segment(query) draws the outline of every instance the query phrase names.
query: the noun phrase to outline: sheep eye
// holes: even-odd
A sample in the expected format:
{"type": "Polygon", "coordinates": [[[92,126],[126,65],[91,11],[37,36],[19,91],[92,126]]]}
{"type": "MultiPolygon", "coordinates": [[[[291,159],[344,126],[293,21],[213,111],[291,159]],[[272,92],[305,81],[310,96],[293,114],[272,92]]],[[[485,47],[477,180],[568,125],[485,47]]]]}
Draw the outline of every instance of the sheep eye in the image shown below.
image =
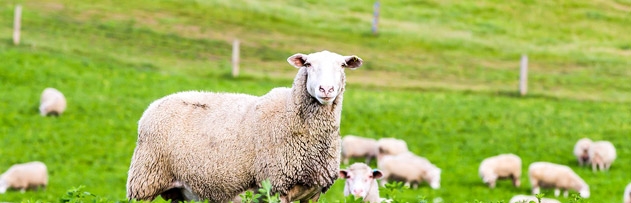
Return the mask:
{"type": "Polygon", "coordinates": [[[310,67],[312,65],[309,63],[304,63],[305,68],[306,67],[310,67]]]}

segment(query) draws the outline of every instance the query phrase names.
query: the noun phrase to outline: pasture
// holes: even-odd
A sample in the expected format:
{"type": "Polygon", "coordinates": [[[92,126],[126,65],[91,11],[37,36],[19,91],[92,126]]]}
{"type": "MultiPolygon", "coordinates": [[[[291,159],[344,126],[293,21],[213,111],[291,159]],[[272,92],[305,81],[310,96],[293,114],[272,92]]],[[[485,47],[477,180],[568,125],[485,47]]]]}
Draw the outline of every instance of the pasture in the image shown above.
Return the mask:
{"type": "MultiPolygon", "coordinates": [[[[38,160],[48,163],[50,182],[46,191],[10,192],[0,195],[0,201],[16,202],[27,201],[58,202],[68,189],[83,185],[85,190],[110,201],[123,200],[128,169],[137,134],[137,122],[145,108],[154,100],[177,91],[192,90],[239,92],[261,95],[278,86],[290,86],[296,70],[284,61],[295,52],[308,53],[325,49],[346,55],[356,54],[365,60],[364,67],[346,72],[348,81],[340,132],[375,138],[394,137],[406,140],[411,151],[427,158],[442,169],[441,189],[433,190],[423,183],[418,190],[405,190],[398,196],[404,201],[414,202],[420,196],[430,200],[440,197],[446,202],[506,201],[514,194],[531,192],[526,173],[528,164],[535,161],[547,161],[569,165],[591,186],[590,202],[621,202],[623,189],[631,180],[631,144],[628,140],[631,130],[631,51],[630,2],[625,0],[607,0],[590,2],[558,1],[471,2],[419,1],[382,1],[379,36],[370,34],[373,1],[159,1],[92,1],[38,0],[28,1],[11,0],[0,3],[0,158],[0,172],[15,163],[38,160]],[[496,189],[491,190],[482,183],[477,173],[479,162],[486,157],[509,152],[520,155],[524,163],[521,188],[513,188],[509,181],[499,181],[496,189]],[[594,173],[589,168],[579,168],[571,151],[575,142],[582,137],[613,142],[619,153],[610,171],[594,173]],[[37,110],[41,90],[51,85],[64,92],[68,100],[68,110],[59,117],[41,117],[37,110]],[[529,96],[517,97],[518,58],[526,52],[531,60],[529,96]],[[230,76],[230,44],[236,37],[242,41],[242,75],[235,79],[230,76]],[[21,45],[13,45],[11,40],[13,9],[19,2],[24,8],[21,45]]],[[[339,179],[321,199],[327,202],[343,201],[343,181],[339,179]]],[[[552,190],[543,190],[548,198],[552,190]]]]}

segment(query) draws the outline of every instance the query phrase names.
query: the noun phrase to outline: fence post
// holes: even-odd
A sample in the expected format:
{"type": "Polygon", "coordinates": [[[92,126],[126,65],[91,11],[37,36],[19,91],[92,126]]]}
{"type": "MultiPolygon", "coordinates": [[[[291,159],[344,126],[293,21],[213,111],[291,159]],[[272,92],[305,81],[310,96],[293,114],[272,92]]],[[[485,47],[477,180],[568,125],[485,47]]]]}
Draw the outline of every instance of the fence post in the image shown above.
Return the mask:
{"type": "Polygon", "coordinates": [[[378,29],[378,22],[380,6],[379,0],[374,3],[374,11],[373,16],[372,31],[373,35],[377,35],[378,29]]]}
{"type": "Polygon", "coordinates": [[[521,58],[520,75],[520,82],[519,84],[520,94],[523,96],[527,94],[527,89],[528,69],[528,58],[526,54],[523,54],[521,58]]]}
{"type": "Polygon", "coordinates": [[[15,45],[18,45],[20,41],[20,33],[21,21],[22,9],[21,5],[16,5],[14,13],[14,24],[13,41],[15,45]]]}
{"type": "Polygon", "coordinates": [[[240,40],[236,39],[233,41],[232,54],[232,76],[236,78],[239,74],[239,41],[240,40]]]}

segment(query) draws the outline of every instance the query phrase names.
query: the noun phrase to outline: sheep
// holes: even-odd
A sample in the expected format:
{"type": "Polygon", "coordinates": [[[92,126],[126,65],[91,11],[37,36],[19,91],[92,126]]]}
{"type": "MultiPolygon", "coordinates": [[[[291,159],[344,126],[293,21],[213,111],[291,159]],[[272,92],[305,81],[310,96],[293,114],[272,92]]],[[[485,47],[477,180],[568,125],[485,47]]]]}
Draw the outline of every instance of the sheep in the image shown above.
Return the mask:
{"type": "Polygon", "coordinates": [[[67,102],[63,94],[58,90],[49,86],[48,88],[45,88],[41,95],[39,110],[41,115],[44,116],[52,115],[55,116],[60,116],[66,109],[67,102]]]}
{"type": "Polygon", "coordinates": [[[605,171],[609,169],[616,158],[616,150],[614,146],[611,142],[607,141],[594,141],[590,146],[588,152],[593,171],[599,171],[597,170],[605,171]]]}
{"type": "Polygon", "coordinates": [[[406,152],[409,152],[407,145],[407,143],[403,140],[395,138],[382,138],[377,141],[378,148],[378,152],[377,159],[384,155],[395,155],[406,152]]]}
{"type": "Polygon", "coordinates": [[[368,164],[370,163],[371,159],[376,158],[378,151],[377,141],[371,138],[367,138],[351,135],[347,135],[342,138],[342,152],[341,156],[344,164],[348,165],[350,158],[365,158],[365,163],[368,164]]]}
{"type": "Polygon", "coordinates": [[[378,161],[378,167],[381,171],[383,175],[383,179],[381,181],[381,185],[384,187],[388,180],[397,181],[403,181],[408,188],[412,184],[412,188],[416,189],[421,181],[427,181],[432,189],[440,189],[440,178],[441,170],[430,162],[430,161],[423,157],[418,156],[410,152],[406,152],[396,155],[385,155],[378,161]]]}
{"type": "Polygon", "coordinates": [[[540,193],[540,187],[550,188],[554,188],[555,197],[560,196],[560,190],[564,190],[564,196],[567,197],[570,189],[578,191],[581,197],[588,198],[590,195],[589,187],[586,182],[573,171],[570,167],[563,165],[547,162],[534,162],[529,165],[528,173],[530,182],[532,186],[532,193],[536,194],[540,193]]]}
{"type": "Polygon", "coordinates": [[[509,203],[528,203],[532,201],[539,203],[562,203],[558,200],[549,198],[541,198],[541,201],[538,200],[537,197],[530,195],[514,195],[509,201],[509,203]]]}
{"type": "Polygon", "coordinates": [[[272,186],[271,192],[280,196],[282,202],[318,200],[321,193],[326,192],[338,177],[339,173],[341,153],[340,122],[345,81],[344,69],[354,69],[362,66],[362,59],[356,56],[344,56],[327,51],[308,54],[297,53],[286,59],[290,64],[299,69],[291,88],[279,87],[260,97],[244,94],[189,91],[172,94],[152,102],[144,112],[138,123],[138,138],[131,160],[126,187],[126,197],[131,200],[152,200],[159,195],[172,201],[191,200],[207,200],[211,202],[227,202],[248,189],[258,190],[263,180],[269,180],[272,186]]]}
{"type": "Polygon", "coordinates": [[[377,203],[381,202],[382,200],[379,196],[379,192],[377,180],[382,177],[382,172],[378,170],[373,170],[367,165],[363,163],[354,163],[347,169],[343,169],[339,171],[339,176],[345,180],[344,194],[345,196],[352,195],[358,198],[362,198],[364,202],[377,203]]]}
{"type": "Polygon", "coordinates": [[[0,194],[4,194],[9,188],[20,190],[23,194],[27,189],[34,189],[45,188],[48,184],[48,177],[47,168],[45,164],[39,161],[30,162],[12,165],[7,171],[0,176],[0,194]]]}
{"type": "Polygon", "coordinates": [[[631,203],[631,183],[630,183],[626,186],[623,196],[623,202],[626,203],[631,203]]]}
{"type": "Polygon", "coordinates": [[[495,188],[497,179],[501,179],[508,178],[512,179],[513,184],[516,188],[520,186],[520,182],[522,162],[520,158],[514,154],[501,154],[496,156],[485,158],[481,163],[479,167],[479,175],[482,179],[484,183],[488,184],[490,188],[495,188]]]}
{"type": "Polygon", "coordinates": [[[592,144],[592,140],[588,138],[582,138],[577,141],[577,142],[574,147],[574,154],[577,158],[579,165],[579,166],[583,166],[588,163],[589,163],[589,158],[588,151],[591,144],[592,144]]]}

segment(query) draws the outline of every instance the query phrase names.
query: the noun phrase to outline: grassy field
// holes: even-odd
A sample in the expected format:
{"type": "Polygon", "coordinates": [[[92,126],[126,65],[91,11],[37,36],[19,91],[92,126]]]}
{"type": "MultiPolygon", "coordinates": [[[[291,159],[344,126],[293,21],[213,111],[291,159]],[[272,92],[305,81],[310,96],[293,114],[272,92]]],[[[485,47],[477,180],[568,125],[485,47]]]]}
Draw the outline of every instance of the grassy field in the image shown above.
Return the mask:
{"type": "MultiPolygon", "coordinates": [[[[15,163],[38,160],[48,163],[51,184],[45,191],[21,193],[13,191],[0,195],[0,201],[31,201],[58,202],[68,189],[84,185],[85,190],[112,201],[124,199],[126,175],[136,139],[137,122],[145,108],[153,100],[178,91],[196,90],[240,92],[262,95],[275,86],[289,86],[296,69],[286,64],[285,59],[296,52],[308,53],[325,49],[347,55],[354,54],[364,58],[365,64],[362,68],[347,72],[348,84],[345,100],[341,132],[375,138],[394,137],[405,139],[412,151],[429,159],[443,170],[441,188],[433,191],[426,184],[416,190],[405,190],[397,197],[413,203],[419,195],[429,200],[441,197],[445,202],[506,201],[514,194],[530,192],[530,185],[525,174],[528,164],[538,160],[570,165],[591,187],[590,202],[621,202],[623,189],[631,180],[631,145],[628,140],[631,130],[631,35],[630,0],[566,1],[381,1],[379,36],[370,33],[373,1],[276,1],[118,1],[10,0],[0,3],[0,138],[0,171],[15,163]],[[489,190],[476,174],[479,162],[486,157],[508,152],[520,155],[524,163],[521,188],[512,188],[509,182],[499,182],[497,189],[489,190]],[[571,148],[580,137],[610,140],[617,146],[618,158],[609,172],[594,173],[587,168],[578,168],[571,148]],[[39,116],[37,110],[41,90],[51,85],[65,93],[68,100],[68,111],[59,118],[39,116]],[[516,96],[519,59],[522,54],[529,54],[529,96],[516,96]],[[13,8],[17,3],[23,6],[22,43],[16,47],[11,42],[13,8]],[[231,42],[237,38],[241,41],[242,75],[238,78],[230,77],[231,42]]],[[[329,202],[342,201],[343,181],[339,181],[321,198],[329,202]]]]}

